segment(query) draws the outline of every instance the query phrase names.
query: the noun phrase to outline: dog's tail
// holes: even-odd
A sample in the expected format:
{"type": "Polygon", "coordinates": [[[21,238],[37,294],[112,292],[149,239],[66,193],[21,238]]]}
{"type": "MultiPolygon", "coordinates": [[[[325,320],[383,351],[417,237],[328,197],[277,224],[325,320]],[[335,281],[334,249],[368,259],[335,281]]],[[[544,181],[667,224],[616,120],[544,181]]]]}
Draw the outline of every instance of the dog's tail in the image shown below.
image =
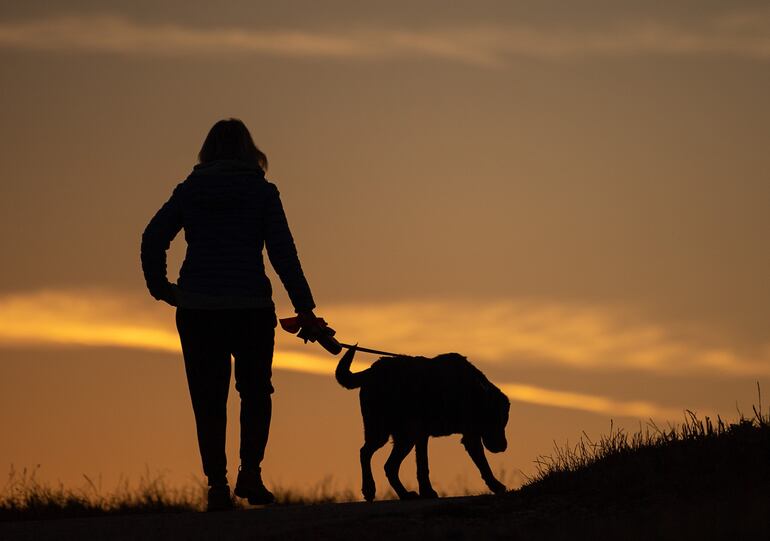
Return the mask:
{"type": "Polygon", "coordinates": [[[342,356],[337,366],[335,373],[336,379],[340,385],[347,389],[353,389],[361,387],[365,378],[365,374],[370,370],[368,369],[355,373],[351,372],[350,368],[357,348],[353,346],[342,356]]]}

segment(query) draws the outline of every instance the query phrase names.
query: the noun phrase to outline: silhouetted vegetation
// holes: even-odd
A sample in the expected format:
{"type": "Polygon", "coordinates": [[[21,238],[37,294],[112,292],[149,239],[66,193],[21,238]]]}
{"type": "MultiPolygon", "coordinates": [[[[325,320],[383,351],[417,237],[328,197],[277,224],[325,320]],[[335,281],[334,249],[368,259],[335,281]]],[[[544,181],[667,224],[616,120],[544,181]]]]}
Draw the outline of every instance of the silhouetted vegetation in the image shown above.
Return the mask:
{"type": "MultiPolygon", "coordinates": [[[[153,475],[148,472],[135,485],[126,480],[120,482],[115,490],[106,493],[101,490],[100,484],[85,475],[83,485],[78,489],[67,488],[62,484],[55,485],[38,481],[36,477],[37,469],[23,469],[19,471],[12,468],[0,496],[0,521],[49,519],[108,515],[154,513],[175,513],[201,511],[205,509],[207,488],[202,481],[197,486],[171,487],[165,481],[162,475],[153,475]]],[[[274,489],[277,505],[300,505],[354,501],[358,498],[351,489],[340,489],[336,487],[331,476],[327,476],[317,483],[302,490],[293,488],[278,487],[274,489]]],[[[241,500],[236,499],[236,507],[248,507],[241,500]]]]}
{"type": "Polygon", "coordinates": [[[519,491],[522,495],[553,493],[600,497],[629,498],[669,494],[700,494],[706,491],[718,491],[728,497],[732,491],[741,492],[770,489],[770,415],[762,413],[761,405],[753,407],[753,416],[748,418],[742,414],[737,422],[727,423],[719,416],[715,421],[708,417],[701,419],[693,412],[686,411],[685,422],[661,428],[651,421],[632,434],[612,427],[609,434],[594,442],[585,433],[576,445],[556,446],[552,455],[542,456],[536,460],[538,471],[519,491]]]}
{"type": "Polygon", "coordinates": [[[504,502],[488,504],[482,514],[492,520],[502,512],[517,518],[512,522],[517,530],[539,539],[609,538],[626,539],[734,539],[765,538],[770,532],[770,419],[770,414],[762,412],[761,401],[750,418],[741,414],[736,422],[726,422],[719,417],[715,420],[687,411],[684,423],[661,428],[652,422],[632,433],[613,428],[609,434],[593,442],[585,433],[577,444],[556,446],[552,455],[539,457],[537,461],[538,471],[523,487],[500,498],[504,502]]]}
{"type": "Polygon", "coordinates": [[[85,475],[83,486],[76,489],[66,488],[63,484],[53,485],[36,480],[37,468],[32,470],[25,468],[19,471],[12,468],[0,497],[0,520],[25,520],[93,516],[109,514],[126,514],[192,511],[202,509],[205,496],[205,487],[201,485],[197,487],[175,488],[168,486],[162,476],[153,476],[148,473],[143,476],[135,487],[126,478],[120,482],[114,491],[105,494],[101,489],[100,484],[85,475]]]}
{"type": "MultiPolygon", "coordinates": [[[[327,476],[314,485],[304,490],[292,488],[287,488],[279,486],[273,489],[276,499],[277,505],[304,505],[326,503],[348,502],[355,501],[359,499],[358,495],[350,488],[340,489],[335,486],[332,476],[327,476]]],[[[389,498],[394,499],[395,495],[391,493],[389,498]]]]}

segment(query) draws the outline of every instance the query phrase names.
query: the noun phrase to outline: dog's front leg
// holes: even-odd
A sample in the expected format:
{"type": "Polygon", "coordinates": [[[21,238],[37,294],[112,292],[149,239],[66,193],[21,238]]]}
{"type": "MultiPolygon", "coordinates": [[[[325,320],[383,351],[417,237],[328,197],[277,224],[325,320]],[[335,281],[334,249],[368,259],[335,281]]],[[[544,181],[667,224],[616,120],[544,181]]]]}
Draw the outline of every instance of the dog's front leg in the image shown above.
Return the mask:
{"type": "Polygon", "coordinates": [[[428,442],[428,435],[424,437],[419,437],[416,443],[416,459],[417,475],[420,497],[425,498],[436,498],[439,496],[432,487],[429,477],[428,456],[427,450],[428,442]]]}
{"type": "Polygon", "coordinates": [[[465,435],[461,441],[472,460],[479,470],[482,478],[493,493],[498,494],[506,492],[506,487],[496,479],[492,472],[487,460],[480,437],[476,436],[469,436],[465,435]]]}
{"type": "Polygon", "coordinates": [[[410,499],[417,498],[418,494],[412,491],[408,491],[401,482],[399,476],[399,472],[400,466],[406,456],[411,450],[414,445],[413,442],[403,439],[398,438],[394,435],[393,447],[390,455],[385,464],[385,470],[386,476],[392,487],[400,499],[410,499]]]}

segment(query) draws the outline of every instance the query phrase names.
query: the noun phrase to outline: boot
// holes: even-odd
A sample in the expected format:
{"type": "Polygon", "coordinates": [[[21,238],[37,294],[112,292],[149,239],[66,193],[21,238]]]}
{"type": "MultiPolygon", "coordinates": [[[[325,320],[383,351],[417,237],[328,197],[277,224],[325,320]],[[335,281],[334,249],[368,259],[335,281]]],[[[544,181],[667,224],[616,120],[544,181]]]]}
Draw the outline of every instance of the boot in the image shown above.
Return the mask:
{"type": "Polygon", "coordinates": [[[234,504],[230,492],[230,486],[225,484],[226,485],[219,485],[211,486],[208,491],[207,511],[211,512],[214,511],[222,511],[234,509],[234,504]]]}
{"type": "Polygon", "coordinates": [[[234,491],[235,495],[241,498],[246,498],[251,505],[263,505],[275,503],[275,496],[265,487],[261,478],[261,469],[252,470],[248,470],[241,467],[239,471],[236,486],[234,491]]]}

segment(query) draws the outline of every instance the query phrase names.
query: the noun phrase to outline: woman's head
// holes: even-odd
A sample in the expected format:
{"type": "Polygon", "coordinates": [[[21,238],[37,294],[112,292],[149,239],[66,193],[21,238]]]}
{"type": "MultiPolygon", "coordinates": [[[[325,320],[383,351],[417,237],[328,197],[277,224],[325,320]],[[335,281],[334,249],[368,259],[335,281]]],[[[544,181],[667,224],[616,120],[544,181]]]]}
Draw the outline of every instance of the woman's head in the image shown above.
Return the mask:
{"type": "Polygon", "coordinates": [[[240,119],[231,118],[217,121],[209,131],[198,154],[200,164],[216,160],[226,159],[239,160],[257,165],[267,171],[268,163],[267,156],[256,146],[245,124],[240,119]]]}

